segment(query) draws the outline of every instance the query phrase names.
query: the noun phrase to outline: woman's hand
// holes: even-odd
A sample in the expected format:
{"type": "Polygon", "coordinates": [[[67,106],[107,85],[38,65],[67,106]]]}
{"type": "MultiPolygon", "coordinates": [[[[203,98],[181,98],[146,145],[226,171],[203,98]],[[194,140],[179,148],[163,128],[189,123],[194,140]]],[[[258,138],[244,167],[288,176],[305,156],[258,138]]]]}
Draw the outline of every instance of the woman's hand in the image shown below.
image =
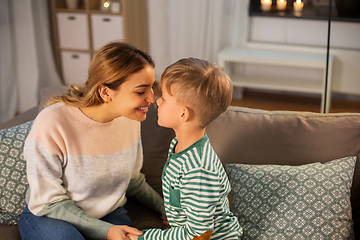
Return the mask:
{"type": "Polygon", "coordinates": [[[129,234],[136,237],[143,234],[143,232],[135,228],[123,225],[112,225],[108,231],[107,236],[107,240],[124,240],[135,239],[133,238],[128,238],[129,234]]]}
{"type": "Polygon", "coordinates": [[[131,234],[127,234],[127,235],[130,240],[138,240],[138,236],[131,234]]]}

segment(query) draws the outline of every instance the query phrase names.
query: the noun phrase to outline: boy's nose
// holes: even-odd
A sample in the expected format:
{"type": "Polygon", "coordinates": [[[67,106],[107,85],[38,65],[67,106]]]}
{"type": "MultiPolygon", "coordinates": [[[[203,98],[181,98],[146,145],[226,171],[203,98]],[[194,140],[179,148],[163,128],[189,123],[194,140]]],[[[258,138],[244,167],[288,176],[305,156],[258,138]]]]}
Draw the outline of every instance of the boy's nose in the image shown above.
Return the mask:
{"type": "Polygon", "coordinates": [[[158,98],[156,101],[157,106],[160,106],[161,102],[161,98],[158,98]]]}

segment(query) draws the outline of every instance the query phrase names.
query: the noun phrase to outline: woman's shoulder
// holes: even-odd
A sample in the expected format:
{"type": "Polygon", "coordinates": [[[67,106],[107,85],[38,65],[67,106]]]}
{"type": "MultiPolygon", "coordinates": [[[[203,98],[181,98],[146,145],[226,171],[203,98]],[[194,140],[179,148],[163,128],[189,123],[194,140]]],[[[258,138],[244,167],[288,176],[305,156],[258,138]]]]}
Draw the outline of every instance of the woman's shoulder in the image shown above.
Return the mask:
{"type": "Polygon", "coordinates": [[[64,103],[60,102],[49,106],[42,110],[35,119],[35,122],[42,122],[44,125],[46,122],[50,122],[54,123],[55,120],[55,123],[57,119],[60,119],[66,117],[67,114],[65,113],[69,110],[66,108],[68,108],[64,103]]]}
{"type": "Polygon", "coordinates": [[[50,115],[55,113],[61,110],[62,107],[66,105],[65,104],[61,102],[56,102],[58,103],[55,103],[43,109],[39,112],[38,117],[44,115],[50,115]]]}
{"type": "Polygon", "coordinates": [[[41,130],[51,131],[53,129],[57,128],[62,125],[67,125],[72,122],[71,121],[70,116],[72,115],[71,112],[71,108],[75,108],[74,107],[68,106],[63,103],[59,102],[49,106],[44,109],[39,113],[35,119],[33,124],[32,129],[36,129],[36,131],[41,130]]]}

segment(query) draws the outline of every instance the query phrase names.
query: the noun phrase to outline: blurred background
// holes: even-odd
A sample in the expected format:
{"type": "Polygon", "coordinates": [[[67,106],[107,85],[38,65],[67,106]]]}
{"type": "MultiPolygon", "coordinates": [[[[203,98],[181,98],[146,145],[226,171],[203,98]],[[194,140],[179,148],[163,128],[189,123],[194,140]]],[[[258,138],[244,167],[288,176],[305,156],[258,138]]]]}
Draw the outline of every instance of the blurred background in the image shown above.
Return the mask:
{"type": "MultiPolygon", "coordinates": [[[[196,0],[63,0],[5,0],[0,2],[0,122],[3,122],[39,103],[41,89],[45,87],[84,83],[87,78],[87,69],[94,54],[103,45],[113,40],[127,41],[150,53],[156,62],[155,74],[158,82],[165,67],[183,57],[198,57],[221,65],[232,79],[234,87],[234,97],[232,105],[271,110],[290,110],[320,112],[360,112],[360,0],[196,0]]],[[[159,89],[154,92],[159,96],[159,89]]]]}

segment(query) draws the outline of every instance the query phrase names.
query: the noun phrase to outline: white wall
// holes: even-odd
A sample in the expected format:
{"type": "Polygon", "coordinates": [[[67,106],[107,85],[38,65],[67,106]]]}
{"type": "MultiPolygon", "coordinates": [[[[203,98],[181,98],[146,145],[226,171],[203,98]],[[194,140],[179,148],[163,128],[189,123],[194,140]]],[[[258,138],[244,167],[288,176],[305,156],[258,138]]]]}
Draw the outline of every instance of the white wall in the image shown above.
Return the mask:
{"type": "MultiPolygon", "coordinates": [[[[250,17],[249,40],[248,44],[251,46],[267,48],[297,51],[304,52],[326,52],[327,38],[328,22],[324,20],[292,19],[286,18],[262,17],[254,17],[250,17]]],[[[333,21],[331,24],[330,53],[335,56],[332,77],[332,92],[337,93],[360,95],[360,23],[348,22],[341,22],[333,21]]],[[[319,72],[305,71],[302,69],[292,69],[293,74],[300,74],[306,78],[310,79],[319,77],[319,72]]],[[[272,69],[278,75],[282,69],[272,69]]],[[[248,66],[249,72],[253,66],[248,66]]],[[[265,69],[261,69],[257,71],[265,71],[265,69]]],[[[284,74],[288,74],[287,72],[282,70],[284,74]]],[[[272,74],[270,71],[265,74],[272,74]]]]}

